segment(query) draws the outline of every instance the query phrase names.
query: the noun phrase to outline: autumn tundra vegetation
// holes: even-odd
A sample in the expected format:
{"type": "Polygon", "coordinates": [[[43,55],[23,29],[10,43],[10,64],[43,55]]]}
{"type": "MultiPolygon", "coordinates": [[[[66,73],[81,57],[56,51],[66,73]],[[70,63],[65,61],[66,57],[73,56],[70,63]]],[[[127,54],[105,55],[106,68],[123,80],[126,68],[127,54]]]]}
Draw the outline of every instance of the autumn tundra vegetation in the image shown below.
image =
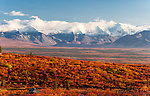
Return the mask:
{"type": "Polygon", "coordinates": [[[18,95],[25,96],[23,95],[32,96],[36,96],[34,95],[41,96],[84,96],[134,96],[132,95],[138,96],[136,95],[144,96],[150,94],[149,85],[150,80],[149,76],[150,74],[150,65],[146,64],[128,64],[110,63],[106,63],[102,62],[78,60],[61,58],[55,57],[42,56],[34,55],[31,51],[29,55],[21,54],[7,53],[3,53],[2,54],[2,50],[0,46],[0,54],[1,52],[0,59],[0,96],[6,95],[7,96],[18,95]],[[40,91],[30,94],[29,91],[31,88],[40,90],[40,91]]]}

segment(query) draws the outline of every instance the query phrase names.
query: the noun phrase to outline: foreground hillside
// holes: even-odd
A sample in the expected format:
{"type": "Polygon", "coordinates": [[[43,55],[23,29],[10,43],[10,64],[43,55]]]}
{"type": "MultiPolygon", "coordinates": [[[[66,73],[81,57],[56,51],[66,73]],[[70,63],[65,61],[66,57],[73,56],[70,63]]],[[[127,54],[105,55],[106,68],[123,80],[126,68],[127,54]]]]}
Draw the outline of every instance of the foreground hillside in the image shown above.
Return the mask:
{"type": "Polygon", "coordinates": [[[108,63],[98,62],[88,61],[78,60],[59,58],[56,57],[38,56],[27,55],[21,54],[3,53],[0,57],[0,73],[1,79],[0,77],[1,87],[4,88],[29,88],[33,87],[48,88],[53,88],[53,85],[58,85],[58,88],[65,88],[69,86],[72,89],[78,89],[91,88],[99,90],[112,90],[117,89],[131,91],[136,91],[136,92],[141,90],[143,91],[147,90],[147,84],[149,83],[150,79],[148,76],[150,68],[150,65],[134,64],[124,64],[108,63]]]}

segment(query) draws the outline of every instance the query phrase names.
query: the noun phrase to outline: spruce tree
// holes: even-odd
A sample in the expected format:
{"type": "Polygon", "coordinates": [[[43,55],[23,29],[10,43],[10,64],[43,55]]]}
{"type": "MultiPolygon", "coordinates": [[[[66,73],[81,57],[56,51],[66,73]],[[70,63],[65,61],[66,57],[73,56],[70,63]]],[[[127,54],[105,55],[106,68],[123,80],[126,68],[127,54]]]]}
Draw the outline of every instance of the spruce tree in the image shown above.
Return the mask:
{"type": "Polygon", "coordinates": [[[30,52],[30,56],[33,56],[32,52],[30,52]]]}
{"type": "Polygon", "coordinates": [[[1,86],[4,86],[4,77],[2,75],[2,79],[1,86]]]}
{"type": "Polygon", "coordinates": [[[2,47],[0,45],[0,53],[2,53],[2,47]]]}
{"type": "Polygon", "coordinates": [[[70,87],[69,80],[67,80],[67,84],[66,89],[69,90],[70,90],[70,87]]]}
{"type": "Polygon", "coordinates": [[[54,80],[54,87],[53,88],[54,90],[57,89],[58,84],[57,86],[57,79],[55,75],[54,80]]]}
{"type": "Polygon", "coordinates": [[[147,80],[147,86],[149,89],[149,75],[146,76],[147,80]]]}

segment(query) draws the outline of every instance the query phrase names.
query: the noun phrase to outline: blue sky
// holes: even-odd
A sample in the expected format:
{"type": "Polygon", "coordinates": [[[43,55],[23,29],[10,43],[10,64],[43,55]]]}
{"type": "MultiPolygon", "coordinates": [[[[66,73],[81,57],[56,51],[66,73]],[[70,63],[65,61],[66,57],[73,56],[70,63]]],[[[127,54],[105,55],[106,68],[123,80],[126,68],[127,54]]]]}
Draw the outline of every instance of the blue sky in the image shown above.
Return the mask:
{"type": "MultiPolygon", "coordinates": [[[[25,14],[29,14],[31,16],[37,16],[44,20],[55,20],[73,22],[87,22],[92,21],[96,18],[98,18],[109,21],[112,20],[116,22],[126,23],[136,25],[150,25],[150,0],[0,0],[0,11],[10,13],[8,12],[15,11],[20,11],[25,14]]],[[[0,13],[0,20],[7,19],[5,20],[17,19],[15,18],[24,19],[29,19],[29,16],[11,16],[4,14],[0,13]]]]}

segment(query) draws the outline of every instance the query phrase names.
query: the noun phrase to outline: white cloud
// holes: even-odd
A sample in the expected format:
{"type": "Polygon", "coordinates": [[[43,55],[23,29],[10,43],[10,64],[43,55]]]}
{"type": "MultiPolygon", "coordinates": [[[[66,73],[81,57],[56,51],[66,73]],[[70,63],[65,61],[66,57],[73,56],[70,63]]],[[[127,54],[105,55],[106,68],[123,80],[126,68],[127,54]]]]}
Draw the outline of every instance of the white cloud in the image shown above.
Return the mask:
{"type": "Polygon", "coordinates": [[[37,16],[32,16],[29,18],[39,19],[39,17],[37,16]]]}
{"type": "Polygon", "coordinates": [[[45,34],[54,33],[63,32],[67,33],[72,32],[76,33],[93,34],[98,34],[96,33],[103,34],[108,34],[117,36],[122,35],[123,32],[125,34],[123,35],[129,34],[133,34],[141,31],[150,29],[150,26],[136,26],[128,24],[118,23],[117,23],[113,21],[98,20],[93,22],[84,23],[76,22],[72,22],[72,23],[64,21],[46,21],[41,19],[37,16],[31,16],[32,19],[30,20],[21,20],[17,19],[11,20],[10,21],[4,20],[5,24],[0,24],[0,31],[5,32],[13,30],[21,30],[25,28],[28,29],[32,29],[30,28],[26,28],[29,27],[29,26],[35,28],[36,30],[45,34]],[[122,33],[119,32],[122,31],[122,33]]]}
{"type": "Polygon", "coordinates": [[[120,23],[123,30],[129,33],[129,34],[133,34],[137,32],[139,32],[145,30],[149,30],[150,28],[150,26],[145,26],[147,25],[143,26],[132,26],[134,25],[120,23]]]}
{"type": "Polygon", "coordinates": [[[4,12],[4,14],[12,16],[28,16],[28,14],[25,14],[19,11],[18,12],[16,11],[11,11],[10,13],[4,12]]]}
{"type": "Polygon", "coordinates": [[[4,24],[0,25],[0,31],[5,32],[7,31],[18,30],[22,28],[23,28],[27,27],[25,25],[21,23],[22,21],[18,19],[16,19],[9,21],[5,20],[3,21],[7,24],[4,24]]]}

